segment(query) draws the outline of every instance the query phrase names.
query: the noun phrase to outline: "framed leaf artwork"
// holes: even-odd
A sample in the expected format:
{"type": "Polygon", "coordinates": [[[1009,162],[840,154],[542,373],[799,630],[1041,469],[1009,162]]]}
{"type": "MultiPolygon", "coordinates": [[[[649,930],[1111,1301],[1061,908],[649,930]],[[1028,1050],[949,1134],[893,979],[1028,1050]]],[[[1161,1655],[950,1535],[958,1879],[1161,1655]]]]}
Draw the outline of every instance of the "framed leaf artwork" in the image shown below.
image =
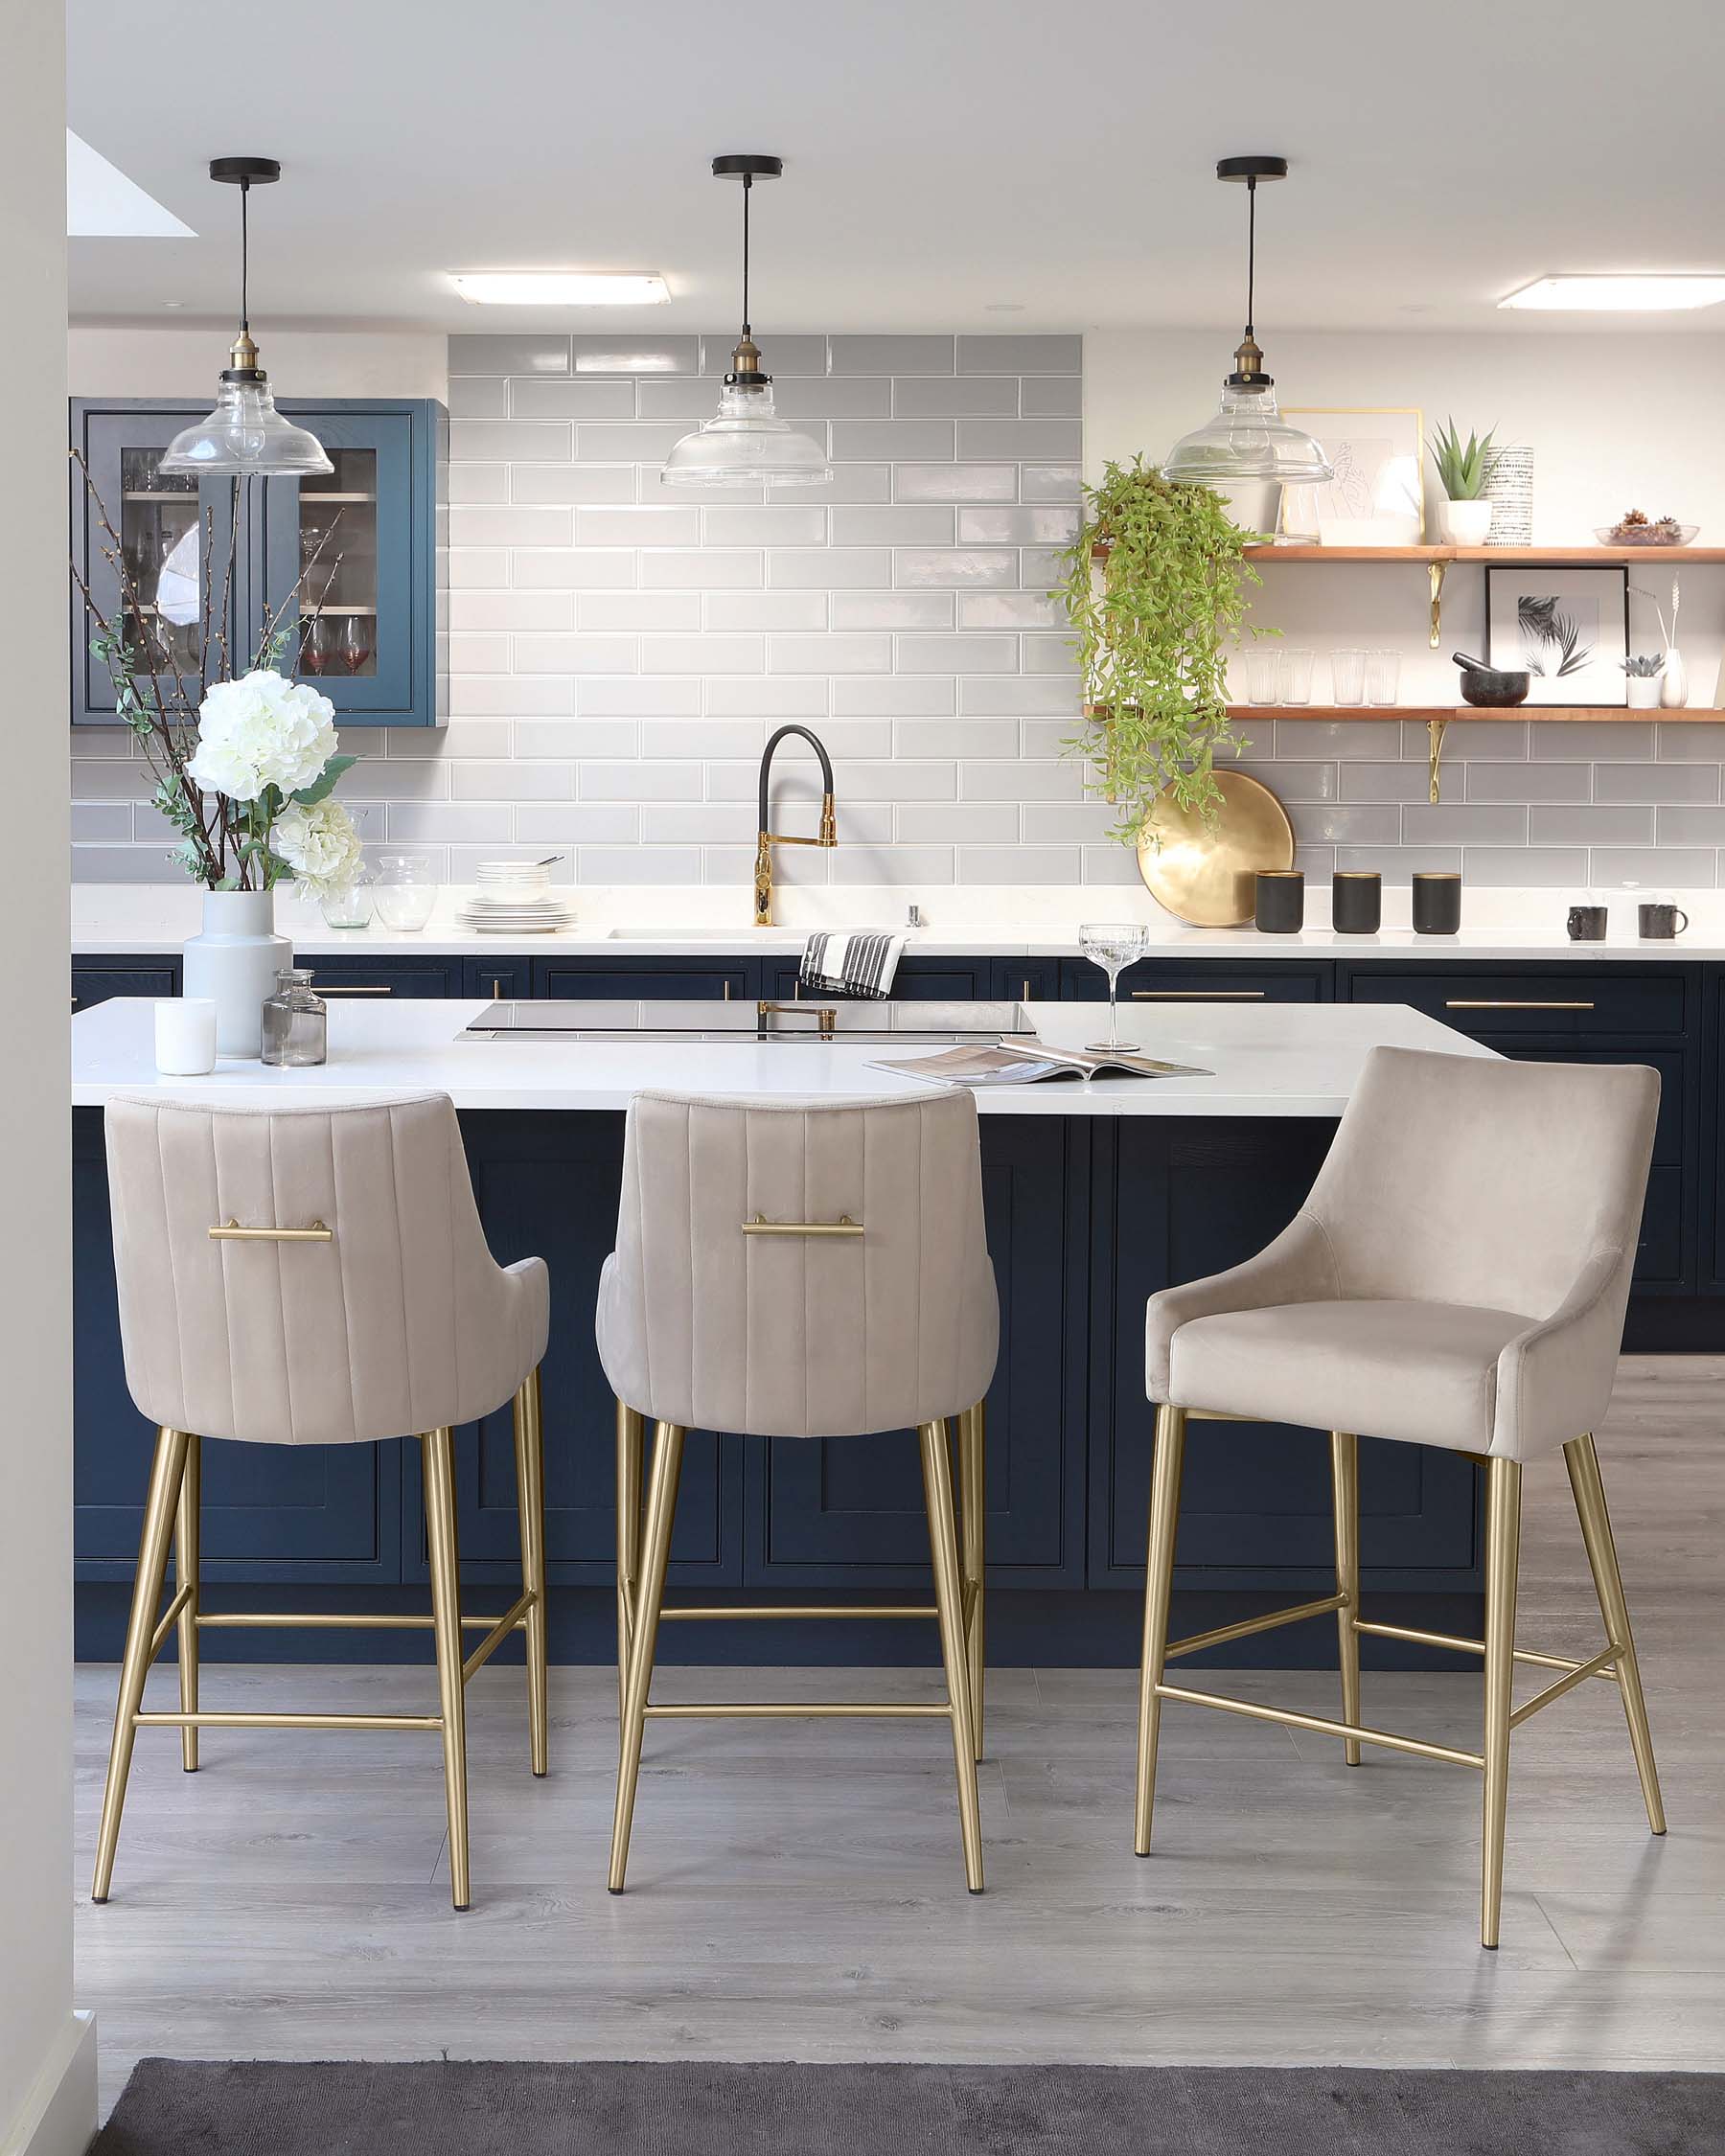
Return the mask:
{"type": "Polygon", "coordinates": [[[1526,669],[1530,677],[1529,705],[1622,708],[1628,701],[1624,665],[1629,650],[1628,568],[1518,565],[1486,566],[1486,658],[1494,668],[1526,669]]]}

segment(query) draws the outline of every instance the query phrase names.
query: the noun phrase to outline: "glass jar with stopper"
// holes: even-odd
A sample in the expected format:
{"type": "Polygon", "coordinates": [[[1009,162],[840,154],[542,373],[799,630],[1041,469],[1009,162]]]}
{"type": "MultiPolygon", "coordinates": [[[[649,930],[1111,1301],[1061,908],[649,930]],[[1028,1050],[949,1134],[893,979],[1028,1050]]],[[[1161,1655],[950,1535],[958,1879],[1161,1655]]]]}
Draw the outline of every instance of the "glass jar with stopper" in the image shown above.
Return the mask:
{"type": "Polygon", "coordinates": [[[327,1004],[312,991],[312,972],[308,969],[289,968],[278,972],[276,992],[263,1003],[262,1060],[264,1065],[285,1067],[310,1067],[323,1065],[327,1059],[327,1004]]]}

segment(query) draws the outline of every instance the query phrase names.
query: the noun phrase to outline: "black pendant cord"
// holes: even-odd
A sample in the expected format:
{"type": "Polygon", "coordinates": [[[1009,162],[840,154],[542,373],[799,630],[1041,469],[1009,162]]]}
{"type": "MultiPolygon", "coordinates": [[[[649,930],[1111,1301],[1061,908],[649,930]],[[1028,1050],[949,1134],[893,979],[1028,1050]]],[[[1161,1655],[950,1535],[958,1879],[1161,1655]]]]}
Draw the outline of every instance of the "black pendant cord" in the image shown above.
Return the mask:
{"type": "Polygon", "coordinates": [[[248,202],[250,181],[244,180],[241,184],[242,226],[242,333],[249,335],[248,269],[248,202]]]}
{"type": "Polygon", "coordinates": [[[1249,337],[1254,334],[1255,253],[1255,196],[1257,181],[1255,176],[1251,176],[1247,183],[1249,207],[1249,247],[1248,300],[1246,314],[1246,333],[1249,337]]]}
{"type": "Polygon", "coordinates": [[[752,176],[747,172],[742,174],[743,203],[743,311],[742,333],[745,340],[751,335],[749,314],[749,210],[752,176]]]}

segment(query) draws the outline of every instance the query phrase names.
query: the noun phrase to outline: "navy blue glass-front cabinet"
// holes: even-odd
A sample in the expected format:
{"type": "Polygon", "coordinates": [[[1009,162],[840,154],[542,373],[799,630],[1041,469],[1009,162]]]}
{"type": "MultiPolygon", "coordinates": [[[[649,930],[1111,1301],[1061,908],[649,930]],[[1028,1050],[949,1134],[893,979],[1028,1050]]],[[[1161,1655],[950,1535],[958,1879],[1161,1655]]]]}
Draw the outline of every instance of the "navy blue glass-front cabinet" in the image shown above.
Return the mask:
{"type": "MultiPolygon", "coordinates": [[[[438,724],[446,715],[439,654],[448,562],[444,517],[448,414],[429,400],[288,401],[280,407],[322,440],[335,470],[317,478],[183,481],[159,474],[159,458],[172,436],[210,406],[203,401],[74,400],[71,433],[101,508],[73,464],[72,553],[103,615],[125,631],[138,654],[140,675],[192,681],[200,674],[204,641],[225,640],[230,672],[243,672],[271,630],[283,632],[282,669],[317,684],[343,719],[371,725],[438,724]],[[206,550],[214,565],[215,621],[174,624],[162,609],[164,569],[184,574],[194,594],[204,580],[206,550]],[[138,602],[129,612],[122,606],[122,562],[138,602]]],[[[115,697],[103,662],[91,655],[85,605],[75,587],[72,595],[73,722],[114,723],[115,697]]]]}

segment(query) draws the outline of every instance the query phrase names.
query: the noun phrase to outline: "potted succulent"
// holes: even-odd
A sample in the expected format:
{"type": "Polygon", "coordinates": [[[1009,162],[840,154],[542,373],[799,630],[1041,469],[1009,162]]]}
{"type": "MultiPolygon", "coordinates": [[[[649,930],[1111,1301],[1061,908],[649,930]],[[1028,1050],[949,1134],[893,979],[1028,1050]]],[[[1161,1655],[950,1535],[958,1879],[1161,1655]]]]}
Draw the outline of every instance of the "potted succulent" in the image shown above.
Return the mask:
{"type": "Polygon", "coordinates": [[[1629,708],[1645,709],[1658,707],[1661,701],[1662,677],[1665,667],[1664,654],[1634,654],[1622,662],[1626,677],[1626,701],[1629,708]]]}
{"type": "Polygon", "coordinates": [[[1109,835],[1136,847],[1157,797],[1166,791],[1180,808],[1213,818],[1222,796],[1213,772],[1213,757],[1228,742],[1227,647],[1241,634],[1270,633],[1245,624],[1244,585],[1261,582],[1243,550],[1258,537],[1234,525],[1220,495],[1205,486],[1170,482],[1136,456],[1129,466],[1109,462],[1099,486],[1086,490],[1086,512],[1076,538],[1061,558],[1066,576],[1054,592],[1073,629],[1083,685],[1085,727],[1063,745],[1092,766],[1087,787],[1112,803],[1118,819],[1109,835]]]}
{"type": "Polygon", "coordinates": [[[1471,432],[1464,447],[1452,417],[1433,439],[1432,452],[1445,498],[1438,506],[1439,532],[1444,543],[1468,547],[1484,545],[1491,523],[1493,504],[1484,496],[1486,459],[1494,441],[1492,431],[1479,439],[1471,432]]]}

